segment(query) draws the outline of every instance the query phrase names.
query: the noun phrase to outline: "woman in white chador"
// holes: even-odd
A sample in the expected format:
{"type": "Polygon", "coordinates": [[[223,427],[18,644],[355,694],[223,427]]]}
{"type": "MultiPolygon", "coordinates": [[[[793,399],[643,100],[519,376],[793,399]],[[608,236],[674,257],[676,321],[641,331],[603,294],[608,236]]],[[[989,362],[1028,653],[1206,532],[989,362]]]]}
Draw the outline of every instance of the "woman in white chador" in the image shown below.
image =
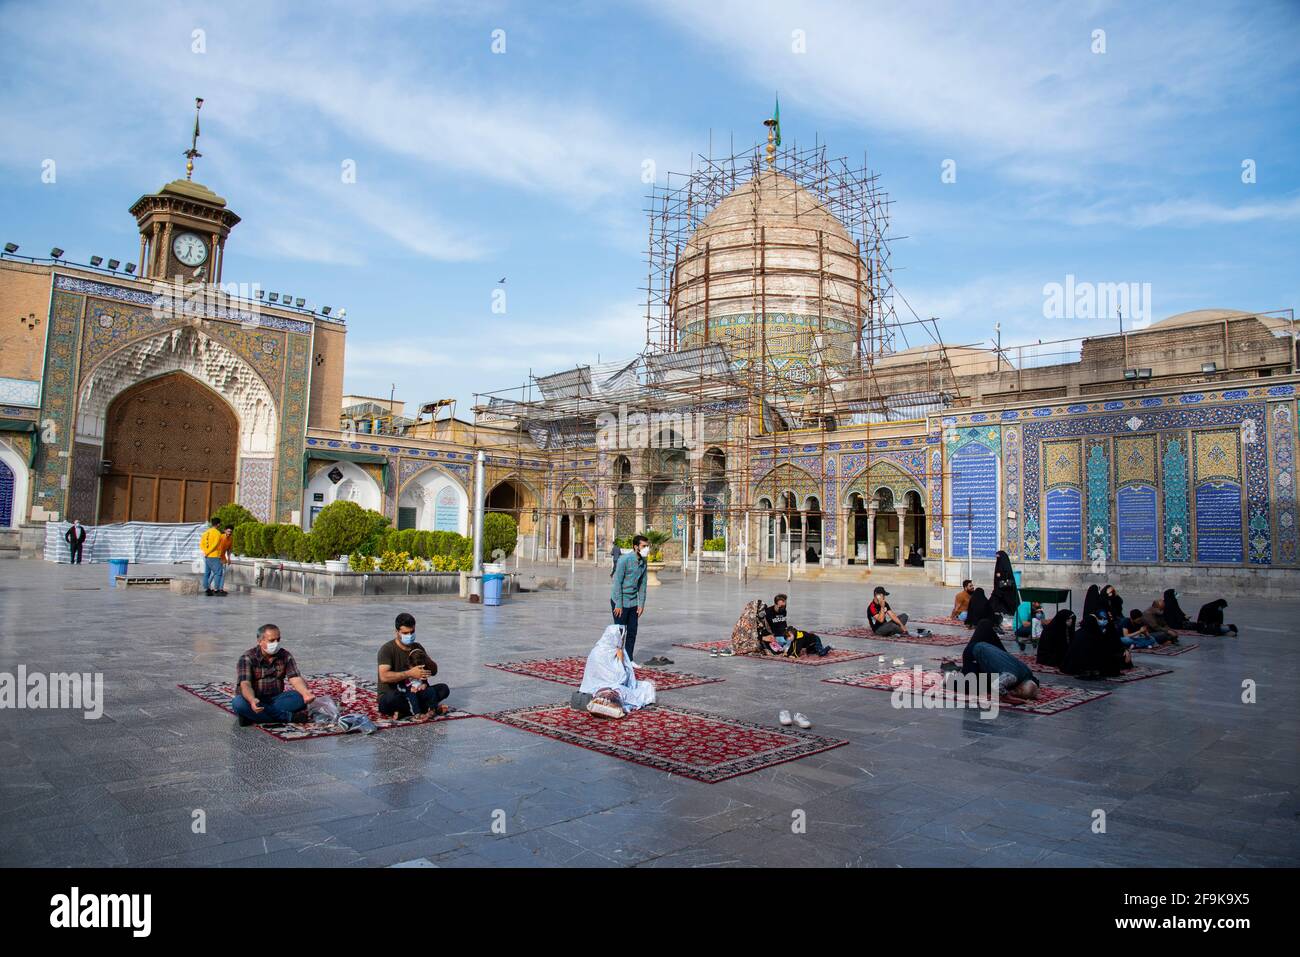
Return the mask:
{"type": "Polygon", "coordinates": [[[625,627],[621,625],[609,625],[589,655],[584,670],[580,693],[593,696],[588,709],[594,713],[616,716],[609,707],[615,701],[624,713],[655,703],[655,687],[652,681],[638,680],[624,650],[625,627]],[[606,702],[604,709],[597,702],[606,702]]]}

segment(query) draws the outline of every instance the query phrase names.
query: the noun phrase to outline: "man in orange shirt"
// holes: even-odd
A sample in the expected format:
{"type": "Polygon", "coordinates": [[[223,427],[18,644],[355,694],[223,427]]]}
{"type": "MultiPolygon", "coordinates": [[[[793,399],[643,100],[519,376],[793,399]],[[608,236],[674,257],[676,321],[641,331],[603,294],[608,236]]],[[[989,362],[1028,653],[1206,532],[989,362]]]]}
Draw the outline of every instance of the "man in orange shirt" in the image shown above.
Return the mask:
{"type": "Polygon", "coordinates": [[[233,525],[227,525],[224,530],[220,543],[221,551],[220,557],[223,565],[230,565],[230,557],[233,545],[233,525]]]}

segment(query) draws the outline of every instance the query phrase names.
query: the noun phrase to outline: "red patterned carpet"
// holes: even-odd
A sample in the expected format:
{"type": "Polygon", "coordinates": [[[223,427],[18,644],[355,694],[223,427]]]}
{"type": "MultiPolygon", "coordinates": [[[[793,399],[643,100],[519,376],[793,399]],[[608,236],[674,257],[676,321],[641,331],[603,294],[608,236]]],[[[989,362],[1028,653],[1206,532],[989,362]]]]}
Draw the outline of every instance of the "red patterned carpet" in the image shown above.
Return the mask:
{"type": "MultiPolygon", "coordinates": [[[[1173,673],[1173,669],[1155,667],[1140,665],[1136,665],[1118,676],[1102,679],[1107,682],[1119,684],[1128,683],[1173,673]]],[[[1064,675],[1063,671],[1058,668],[1039,664],[1035,655],[1024,653],[1011,653],[1038,674],[1049,675],[1064,675]]],[[[960,658],[946,658],[942,661],[960,664],[960,658]]]]}
{"type": "MultiPolygon", "coordinates": [[[[1109,695],[1111,692],[1087,688],[1043,685],[1038,698],[1030,702],[1014,702],[1003,696],[998,706],[1002,709],[1038,715],[1056,714],[1109,695]]],[[[897,690],[910,692],[915,688],[914,672],[910,670],[884,670],[858,673],[822,679],[826,682],[890,692],[897,690]]],[[[940,671],[922,671],[919,691],[923,693],[934,688],[942,681],[940,671]]],[[[946,689],[944,696],[948,702],[966,704],[966,696],[959,691],[946,689]]]]}
{"type": "MultiPolygon", "coordinates": [[[[947,646],[964,645],[969,641],[969,636],[952,633],[932,633],[926,638],[914,634],[908,635],[896,635],[885,637],[877,635],[868,627],[846,627],[825,628],[821,633],[827,635],[839,637],[849,637],[896,643],[916,644],[936,646],[947,646]]],[[[909,625],[914,624],[909,620],[909,625]]]]}
{"type": "Polygon", "coordinates": [[[574,710],[563,704],[513,709],[484,715],[488,719],[628,761],[708,783],[714,783],[845,745],[847,740],[826,738],[796,729],[774,728],[690,709],[657,705],[636,711],[621,719],[604,719],[574,710]]]}
{"type": "Polygon", "coordinates": [[[965,628],[965,623],[958,619],[945,616],[932,616],[928,617],[918,617],[909,619],[909,624],[932,624],[957,628],[965,628]]]}
{"type": "MultiPolygon", "coordinates": [[[[807,655],[796,658],[769,654],[734,656],[738,658],[812,666],[827,665],[873,657],[869,652],[854,652],[834,647],[825,657],[807,655]]],[[[731,648],[730,640],[673,644],[677,647],[706,652],[715,649],[731,648]]]]}
{"type": "MultiPolygon", "coordinates": [[[[560,658],[518,661],[486,664],[487,667],[577,687],[581,685],[586,659],[581,657],[560,658]]],[[[726,679],[653,668],[640,667],[635,669],[638,680],[648,680],[653,682],[658,692],[720,682],[726,679]]]]}
{"type": "MultiPolygon", "coordinates": [[[[473,717],[470,713],[453,709],[449,714],[435,718],[422,716],[395,720],[381,717],[377,710],[377,684],[346,673],[304,675],[310,690],[317,696],[327,695],[336,700],[343,714],[363,714],[381,730],[473,717]]],[[[281,740],[290,741],[339,735],[346,732],[323,726],[308,724],[265,723],[254,726],[281,740]]],[[[234,715],[229,703],[234,694],[234,685],[230,682],[216,682],[205,684],[182,684],[178,687],[234,715]]]]}

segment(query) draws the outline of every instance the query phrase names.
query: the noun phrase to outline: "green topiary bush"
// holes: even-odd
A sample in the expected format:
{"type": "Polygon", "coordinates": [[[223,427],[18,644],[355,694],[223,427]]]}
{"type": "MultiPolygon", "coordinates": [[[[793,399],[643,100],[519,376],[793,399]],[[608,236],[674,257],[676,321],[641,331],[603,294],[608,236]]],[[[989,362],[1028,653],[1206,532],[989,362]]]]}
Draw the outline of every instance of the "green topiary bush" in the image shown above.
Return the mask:
{"type": "Polygon", "coordinates": [[[310,537],[312,557],[316,561],[327,561],[355,551],[362,551],[363,547],[372,548],[378,543],[389,523],[388,518],[376,512],[364,509],[353,501],[336,501],[322,509],[315,518],[310,537]]]}
{"type": "Polygon", "coordinates": [[[518,527],[516,521],[508,514],[493,512],[484,516],[483,533],[483,544],[482,561],[487,562],[494,561],[493,555],[500,550],[506,558],[513,553],[516,547],[518,535],[518,527]]]}
{"type": "Polygon", "coordinates": [[[256,520],[243,522],[236,525],[232,534],[232,552],[236,555],[248,557],[259,557],[252,554],[249,539],[250,533],[261,525],[256,520]]]}
{"type": "Polygon", "coordinates": [[[236,503],[229,503],[218,508],[212,517],[217,518],[223,531],[228,525],[237,529],[240,525],[259,521],[248,509],[236,503]]]}
{"type": "Polygon", "coordinates": [[[252,535],[252,540],[257,556],[261,558],[268,558],[272,556],[274,529],[274,524],[260,523],[252,535]]]}
{"type": "Polygon", "coordinates": [[[290,524],[275,525],[273,536],[274,555],[283,560],[298,561],[297,555],[304,554],[306,534],[298,526],[290,524]]]}

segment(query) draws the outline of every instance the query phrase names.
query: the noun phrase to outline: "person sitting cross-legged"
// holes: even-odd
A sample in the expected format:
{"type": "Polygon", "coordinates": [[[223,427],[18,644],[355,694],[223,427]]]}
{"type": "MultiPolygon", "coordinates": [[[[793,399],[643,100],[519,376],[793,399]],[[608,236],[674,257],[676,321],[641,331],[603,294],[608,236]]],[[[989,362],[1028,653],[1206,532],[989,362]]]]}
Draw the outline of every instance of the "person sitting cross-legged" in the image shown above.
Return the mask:
{"type": "Polygon", "coordinates": [[[1120,631],[1120,640],[1125,647],[1142,649],[1154,647],[1158,644],[1156,639],[1151,636],[1149,629],[1143,620],[1143,613],[1138,609],[1131,609],[1128,617],[1122,620],[1120,631]]]}
{"type": "MultiPolygon", "coordinates": [[[[886,599],[889,594],[883,586],[875,586],[873,593],[873,599],[868,608],[869,625],[876,636],[883,637],[898,635],[906,636],[910,634],[907,628],[908,615],[894,612],[886,599]]],[[[926,629],[917,629],[916,634],[923,637],[929,634],[926,629]]]]}
{"type": "Polygon", "coordinates": [[[256,646],[245,652],[238,661],[236,692],[230,703],[242,726],[257,723],[286,723],[306,720],[305,709],[314,699],[292,655],[282,647],[279,627],[273,624],[264,624],[258,629],[256,646]]]}
{"type": "Polygon", "coordinates": [[[972,580],[967,579],[962,582],[961,590],[955,596],[952,610],[949,617],[965,623],[971,597],[974,593],[975,587],[972,580]]]}
{"type": "Polygon", "coordinates": [[[426,680],[437,674],[437,666],[422,645],[415,641],[415,619],[411,614],[403,612],[395,617],[395,637],[382,645],[378,653],[378,671],[379,693],[377,708],[381,715],[390,715],[400,718],[433,712],[436,716],[450,712],[449,706],[441,703],[449,696],[450,690],[447,684],[431,684],[426,680]]]}
{"type": "Polygon", "coordinates": [[[824,644],[816,634],[795,629],[787,623],[787,595],[777,594],[772,605],[768,606],[765,613],[772,637],[769,647],[779,654],[788,654],[796,658],[806,652],[822,657],[832,650],[831,646],[824,644]]]}
{"type": "Polygon", "coordinates": [[[1150,636],[1161,644],[1170,643],[1179,644],[1178,637],[1173,629],[1164,618],[1165,604],[1162,598],[1157,598],[1142,615],[1143,623],[1147,626],[1150,636]]]}

